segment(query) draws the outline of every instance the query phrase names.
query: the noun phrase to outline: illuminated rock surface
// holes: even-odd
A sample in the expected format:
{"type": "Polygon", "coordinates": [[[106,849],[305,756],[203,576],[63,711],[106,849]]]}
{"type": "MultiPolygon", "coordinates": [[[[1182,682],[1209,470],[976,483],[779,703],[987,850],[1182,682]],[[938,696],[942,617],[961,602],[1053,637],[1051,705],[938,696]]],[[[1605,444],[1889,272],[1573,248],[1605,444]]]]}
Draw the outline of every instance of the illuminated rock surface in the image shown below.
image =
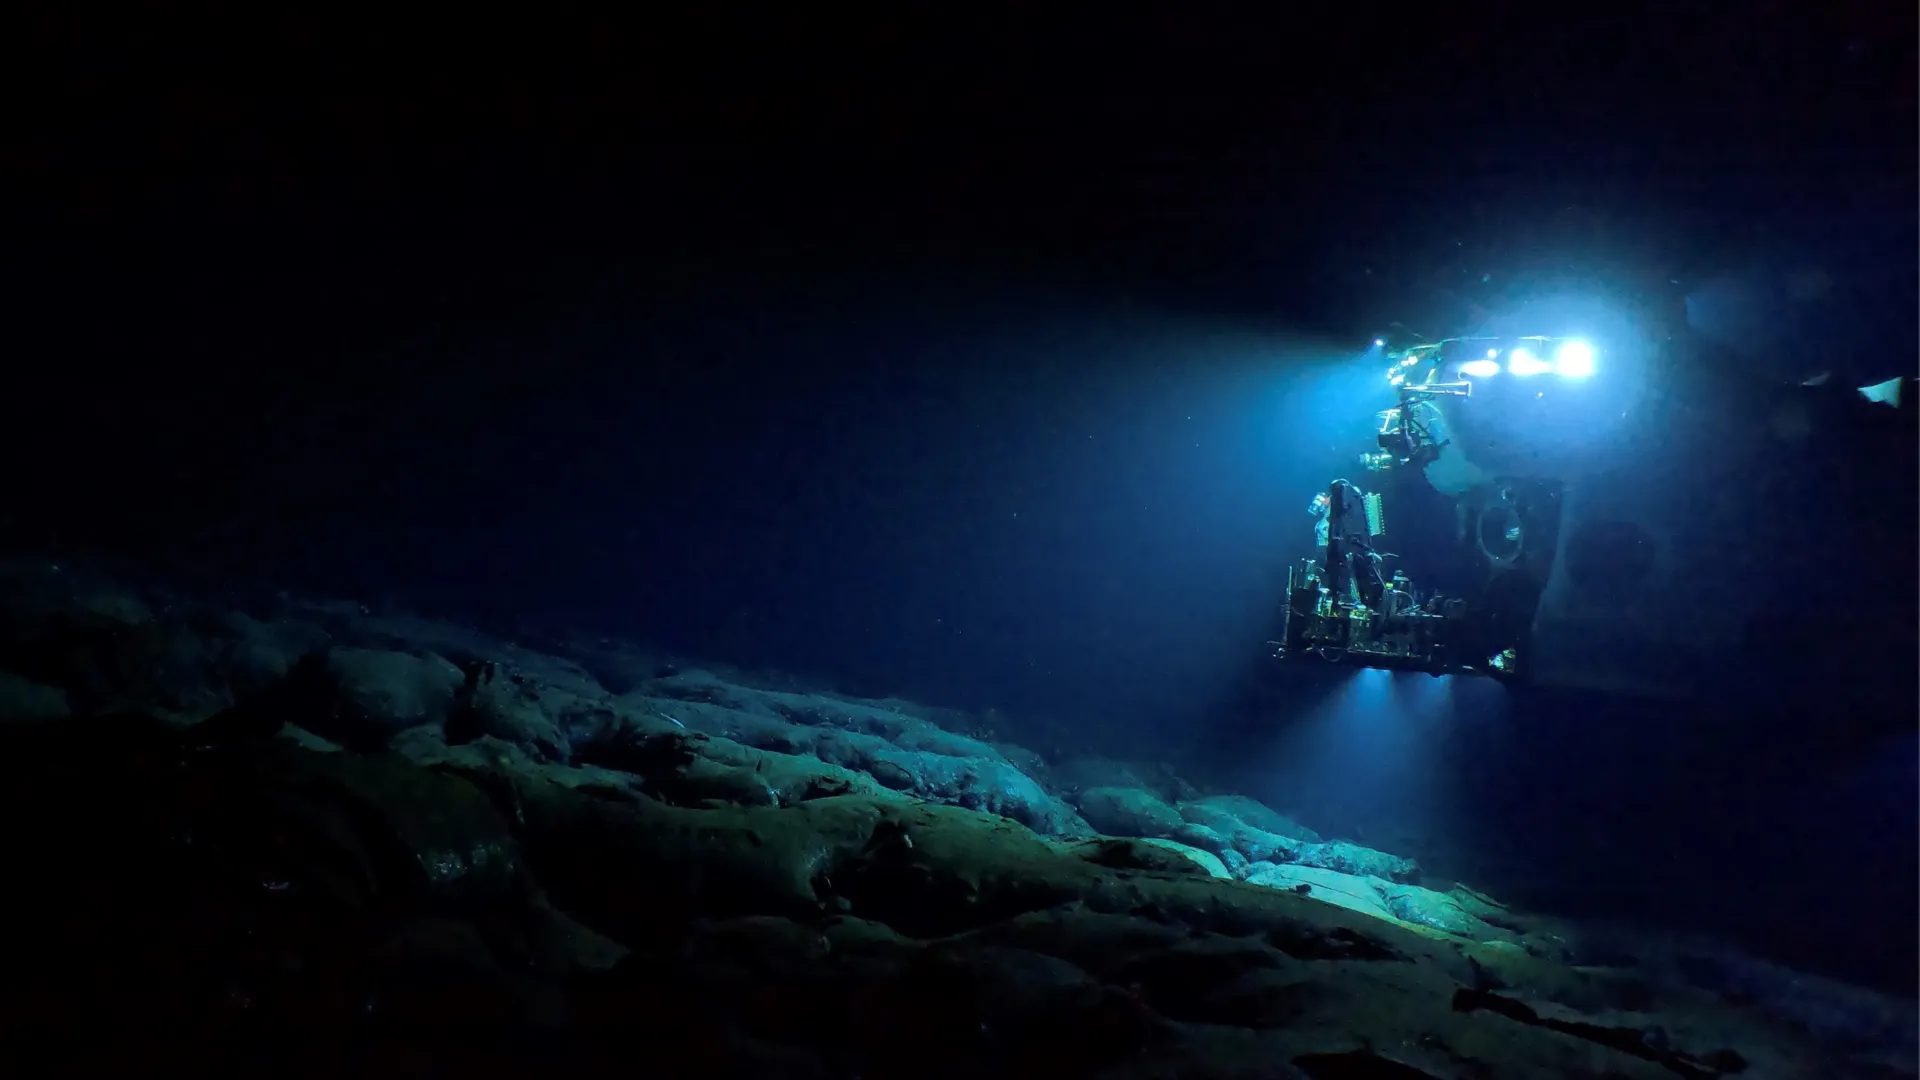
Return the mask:
{"type": "Polygon", "coordinates": [[[1413,860],[1320,835],[1248,799],[1198,790],[1163,771],[1098,760],[1047,764],[943,709],[810,692],[787,681],[669,664],[613,644],[522,646],[445,624],[373,617],[351,606],[281,604],[249,614],[19,566],[0,578],[0,733],[8,762],[10,881],[17,909],[12,1034],[75,1054],[202,1063],[207,1055],[342,1062],[388,1053],[495,1064],[514,1054],[544,1064],[614,1062],[659,1075],[1149,1077],[1876,1077],[1912,1075],[1913,1006],[1721,952],[1590,932],[1421,875],[1413,860]]]}

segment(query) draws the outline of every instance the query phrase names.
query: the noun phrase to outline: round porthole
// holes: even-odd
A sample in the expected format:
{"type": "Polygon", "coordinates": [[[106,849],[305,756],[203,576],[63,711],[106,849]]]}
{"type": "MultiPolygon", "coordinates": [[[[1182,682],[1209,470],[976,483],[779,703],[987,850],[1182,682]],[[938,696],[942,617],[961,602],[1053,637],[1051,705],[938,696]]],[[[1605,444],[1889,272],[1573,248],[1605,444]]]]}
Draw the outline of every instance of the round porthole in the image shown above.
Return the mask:
{"type": "Polygon", "coordinates": [[[1626,590],[1639,586],[1650,574],[1656,560],[1657,551],[1654,539],[1644,528],[1631,522],[1613,521],[1587,525],[1576,531],[1568,540],[1565,556],[1567,573],[1573,582],[1586,590],[1626,590]]]}
{"type": "Polygon", "coordinates": [[[1502,502],[1483,509],[1478,517],[1477,538],[1483,555],[1496,567],[1510,566],[1518,559],[1524,544],[1525,532],[1522,520],[1516,509],[1509,503],[1502,502]]]}

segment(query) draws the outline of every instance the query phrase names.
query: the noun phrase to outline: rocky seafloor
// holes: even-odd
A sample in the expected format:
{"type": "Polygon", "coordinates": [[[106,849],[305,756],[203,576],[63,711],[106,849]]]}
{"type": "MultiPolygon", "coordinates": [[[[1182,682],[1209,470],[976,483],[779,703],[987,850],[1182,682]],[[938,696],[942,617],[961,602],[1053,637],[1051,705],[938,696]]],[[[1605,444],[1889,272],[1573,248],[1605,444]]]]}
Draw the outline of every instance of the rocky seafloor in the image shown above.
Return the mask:
{"type": "Polygon", "coordinates": [[[110,1062],[151,1068],[233,1061],[289,1067],[616,1064],[644,1076],[943,1077],[947,1076],[1384,1078],[1891,1077],[1916,1075],[1914,1005],[1707,946],[1602,930],[1510,907],[1463,884],[1426,879],[1415,860],[1326,836],[1243,796],[1200,790],[1162,768],[1095,759],[1054,761],[986,736],[977,717],[902,701],[855,698],[725,668],[685,666],[610,640],[510,642],[453,624],[278,597],[212,602],[27,561],[0,568],[0,736],[5,742],[13,938],[7,983],[8,1046],[71,1066],[110,1062]]]}

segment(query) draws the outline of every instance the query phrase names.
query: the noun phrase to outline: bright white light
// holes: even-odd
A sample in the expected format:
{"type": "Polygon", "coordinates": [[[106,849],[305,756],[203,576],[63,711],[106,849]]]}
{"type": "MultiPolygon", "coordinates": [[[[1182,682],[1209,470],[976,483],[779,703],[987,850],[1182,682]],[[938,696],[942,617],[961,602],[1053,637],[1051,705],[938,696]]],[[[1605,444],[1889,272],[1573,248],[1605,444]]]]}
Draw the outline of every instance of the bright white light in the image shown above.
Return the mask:
{"type": "Polygon", "coordinates": [[[1385,343],[1383,339],[1376,338],[1373,343],[1375,347],[1384,347],[1385,343]]]}
{"type": "Polygon", "coordinates": [[[1555,357],[1555,371],[1561,376],[1578,378],[1592,375],[1594,368],[1594,350],[1587,343],[1579,341],[1569,341],[1560,346],[1555,357]]]}
{"type": "Polygon", "coordinates": [[[1490,348],[1486,355],[1488,359],[1496,359],[1498,356],[1498,348],[1490,348]]]}
{"type": "Polygon", "coordinates": [[[1507,370],[1514,375],[1524,377],[1539,374],[1549,370],[1549,366],[1525,348],[1516,348],[1509,353],[1507,370]]]}
{"type": "Polygon", "coordinates": [[[1500,367],[1497,361],[1493,359],[1469,361],[1461,365],[1460,371],[1462,375],[1473,377],[1489,377],[1499,373],[1500,367]]]}

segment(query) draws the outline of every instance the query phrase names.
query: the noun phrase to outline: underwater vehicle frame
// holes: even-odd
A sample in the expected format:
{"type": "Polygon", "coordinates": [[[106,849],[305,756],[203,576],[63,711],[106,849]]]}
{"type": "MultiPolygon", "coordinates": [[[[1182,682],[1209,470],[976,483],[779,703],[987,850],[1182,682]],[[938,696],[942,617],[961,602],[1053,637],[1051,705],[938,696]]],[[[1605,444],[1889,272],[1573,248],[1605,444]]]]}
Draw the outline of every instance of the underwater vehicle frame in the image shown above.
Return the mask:
{"type": "Polygon", "coordinates": [[[1604,294],[1586,298],[1540,297],[1479,316],[1471,334],[1430,341],[1408,330],[1375,338],[1326,387],[1351,402],[1330,449],[1366,493],[1347,500],[1368,518],[1332,524],[1330,483],[1311,500],[1323,555],[1294,565],[1267,636],[1287,665],[1347,664],[1483,676],[1547,687],[1683,701],[1838,709],[1911,721],[1912,708],[1885,709],[1888,701],[1910,701],[1914,642],[1915,398],[1911,375],[1856,388],[1851,380],[1776,378],[1681,323],[1645,320],[1638,307],[1604,294]],[[1846,600],[1846,618],[1812,617],[1805,598],[1823,591],[1846,600]]]}
{"type": "MultiPolygon", "coordinates": [[[[1454,513],[1453,551],[1425,551],[1412,562],[1432,567],[1440,562],[1464,569],[1451,595],[1421,588],[1401,569],[1383,578],[1373,541],[1387,532],[1386,493],[1363,493],[1347,480],[1335,480],[1312,505],[1321,518],[1322,555],[1290,567],[1279,639],[1270,643],[1279,658],[1307,657],[1374,668],[1485,676],[1509,681],[1526,679],[1530,669],[1531,632],[1560,547],[1565,488],[1561,480],[1478,473],[1473,482],[1444,491],[1454,513]]],[[[1457,454],[1441,404],[1473,397],[1472,381],[1502,348],[1488,339],[1460,339],[1416,347],[1396,356],[1386,378],[1398,400],[1378,417],[1376,444],[1358,459],[1381,486],[1405,493],[1409,485],[1429,486],[1429,468],[1449,453],[1457,454]]],[[[1527,337],[1504,345],[1515,363],[1547,365],[1531,357],[1552,348],[1562,371],[1574,378],[1591,372],[1591,352],[1584,343],[1527,337]]],[[[1428,528],[1416,531],[1433,538],[1443,530],[1428,528]]],[[[1410,505],[1431,505],[1431,500],[1413,499],[1410,505]]]]}
{"type": "MultiPolygon", "coordinates": [[[[1306,657],[1381,669],[1424,671],[1435,676],[1457,674],[1485,676],[1507,681],[1525,680],[1530,667],[1531,630],[1559,545],[1563,488],[1557,480],[1511,479],[1463,495],[1455,504],[1459,526],[1455,536],[1475,587],[1458,596],[1423,591],[1402,571],[1367,585],[1360,572],[1340,565],[1351,553],[1332,543],[1321,557],[1290,566],[1280,639],[1271,643],[1279,658],[1306,657]]],[[[1385,532],[1384,505],[1378,493],[1365,495],[1368,540],[1385,532]]],[[[1379,561],[1368,548],[1360,558],[1379,561]]]]}

